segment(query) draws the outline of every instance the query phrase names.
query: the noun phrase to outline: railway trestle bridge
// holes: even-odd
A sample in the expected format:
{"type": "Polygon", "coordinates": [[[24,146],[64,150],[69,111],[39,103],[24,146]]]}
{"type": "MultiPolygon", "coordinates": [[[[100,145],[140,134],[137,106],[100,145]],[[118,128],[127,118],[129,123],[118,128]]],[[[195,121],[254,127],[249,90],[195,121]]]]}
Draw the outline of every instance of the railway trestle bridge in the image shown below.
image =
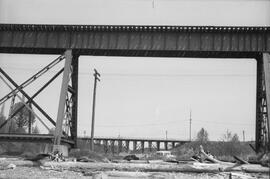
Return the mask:
{"type": "MultiPolygon", "coordinates": [[[[55,126],[55,132],[53,136],[53,142],[56,148],[62,143],[67,143],[76,148],[77,142],[77,118],[78,96],[78,64],[80,55],[105,56],[122,56],[153,57],[171,57],[178,58],[182,57],[203,58],[251,58],[257,61],[256,127],[255,127],[256,142],[255,147],[257,151],[270,149],[269,141],[270,137],[269,129],[270,107],[269,103],[270,99],[270,27],[240,27],[196,26],[136,26],[130,25],[126,26],[98,25],[49,25],[27,24],[0,24],[0,53],[39,54],[56,54],[60,55],[57,59],[31,77],[22,84],[18,84],[0,67],[1,79],[12,84],[10,93],[0,99],[0,105],[20,92],[27,98],[25,105],[31,109],[31,105],[35,106],[43,116],[40,121],[47,120],[55,126]],[[35,102],[34,98],[61,73],[63,74],[57,117],[52,117],[35,102]],[[32,96],[29,96],[23,89],[40,76],[45,73],[61,60],[65,60],[65,65],[58,73],[32,96]]],[[[12,114],[5,123],[0,125],[0,129],[12,118],[12,114]]],[[[1,134],[0,139],[4,137],[1,134]]]]}
{"type": "MultiPolygon", "coordinates": [[[[143,138],[134,138],[120,137],[122,138],[116,137],[100,137],[96,136],[94,139],[94,145],[98,146],[99,152],[110,153],[131,152],[129,151],[145,153],[146,148],[149,152],[163,150],[168,150],[185,143],[190,142],[189,141],[173,139],[165,139],[143,138]]],[[[54,135],[44,134],[10,134],[2,133],[0,136],[0,142],[24,142],[47,143],[53,143],[54,139],[54,135]]],[[[89,137],[77,137],[77,141],[82,147],[86,148],[90,148],[91,138],[89,137]]],[[[67,140],[64,136],[61,140],[61,142],[70,145],[74,145],[73,141],[67,140]]]]}

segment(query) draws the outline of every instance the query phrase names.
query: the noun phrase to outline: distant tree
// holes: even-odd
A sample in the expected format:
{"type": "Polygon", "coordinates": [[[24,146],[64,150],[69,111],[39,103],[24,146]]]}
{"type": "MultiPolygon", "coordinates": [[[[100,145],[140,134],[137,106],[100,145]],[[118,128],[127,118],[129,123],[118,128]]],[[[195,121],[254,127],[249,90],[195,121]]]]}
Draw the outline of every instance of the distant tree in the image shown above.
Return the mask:
{"type": "Polygon", "coordinates": [[[35,121],[35,117],[31,111],[26,107],[24,105],[22,102],[17,102],[19,103],[14,104],[14,106],[12,110],[11,114],[14,114],[17,110],[23,106],[23,108],[12,118],[14,119],[16,123],[18,128],[23,128],[28,126],[29,122],[29,117],[31,114],[31,123],[33,124],[35,121]]]}
{"type": "Polygon", "coordinates": [[[15,133],[19,133],[17,134],[22,133],[26,133],[26,130],[24,128],[20,127],[18,128],[16,128],[15,133]]]}
{"type": "Polygon", "coordinates": [[[235,133],[234,135],[232,132],[228,130],[227,130],[225,134],[223,134],[222,140],[226,142],[239,142],[239,136],[235,133]]]}
{"type": "Polygon", "coordinates": [[[6,131],[9,133],[15,133],[17,129],[18,128],[15,120],[14,119],[10,119],[7,123],[5,127],[6,131]]]}
{"type": "Polygon", "coordinates": [[[232,142],[239,142],[240,140],[239,141],[239,136],[235,133],[232,138],[231,141],[232,142]]]}
{"type": "Polygon", "coordinates": [[[32,133],[35,134],[40,134],[40,131],[37,125],[33,128],[32,133]]]}
{"type": "MultiPolygon", "coordinates": [[[[4,123],[6,119],[6,117],[4,115],[0,114],[0,125],[4,123]]],[[[5,131],[5,126],[4,126],[0,129],[0,133],[4,133],[5,131]]]]}
{"type": "Polygon", "coordinates": [[[208,133],[203,127],[197,134],[197,136],[196,141],[205,142],[209,141],[208,134],[208,133]]]}

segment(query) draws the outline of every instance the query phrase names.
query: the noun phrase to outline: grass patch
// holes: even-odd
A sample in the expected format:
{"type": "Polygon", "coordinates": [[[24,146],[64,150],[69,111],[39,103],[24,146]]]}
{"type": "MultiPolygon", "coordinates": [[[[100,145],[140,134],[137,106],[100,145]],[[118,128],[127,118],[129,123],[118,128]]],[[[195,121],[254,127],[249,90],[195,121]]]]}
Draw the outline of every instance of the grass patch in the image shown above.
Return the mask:
{"type": "Polygon", "coordinates": [[[246,160],[250,159],[248,158],[255,155],[254,151],[250,147],[248,142],[225,142],[221,141],[215,142],[209,141],[211,142],[201,142],[196,141],[188,143],[187,143],[183,145],[179,146],[174,149],[173,150],[173,154],[175,154],[179,160],[188,160],[194,155],[198,154],[199,152],[199,146],[201,145],[203,146],[205,151],[208,151],[216,158],[223,161],[233,162],[234,160],[233,155],[237,156],[245,160],[246,160]]]}

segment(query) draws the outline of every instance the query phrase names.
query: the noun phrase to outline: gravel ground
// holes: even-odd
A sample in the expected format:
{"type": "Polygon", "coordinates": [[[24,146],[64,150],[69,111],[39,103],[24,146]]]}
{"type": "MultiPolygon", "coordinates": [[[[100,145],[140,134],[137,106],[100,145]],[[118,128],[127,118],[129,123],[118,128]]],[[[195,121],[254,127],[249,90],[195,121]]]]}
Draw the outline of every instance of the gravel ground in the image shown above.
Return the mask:
{"type": "MultiPolygon", "coordinates": [[[[91,176],[86,176],[82,173],[65,170],[61,171],[47,170],[42,169],[38,167],[20,167],[22,166],[12,169],[0,170],[0,178],[3,179],[37,179],[35,178],[42,179],[61,179],[63,178],[68,179],[83,178],[81,179],[87,178],[92,179],[114,179],[145,178],[150,178],[155,179],[153,178],[164,179],[202,179],[200,178],[207,179],[224,179],[229,178],[229,173],[208,174],[204,173],[200,173],[196,174],[192,173],[161,173],[155,172],[157,173],[134,172],[122,172],[116,171],[100,172],[96,172],[91,176]]],[[[232,177],[233,179],[250,178],[263,178],[268,179],[269,176],[263,175],[242,174],[238,173],[233,173],[232,177]]]]}
{"type": "Polygon", "coordinates": [[[38,167],[15,167],[17,168],[13,169],[0,170],[0,178],[3,179],[11,178],[12,179],[33,179],[37,178],[44,179],[42,178],[50,179],[65,178],[69,179],[76,178],[93,178],[89,176],[88,177],[84,177],[82,173],[75,172],[71,171],[67,171],[65,170],[60,172],[60,171],[49,170],[45,170],[38,167]]]}

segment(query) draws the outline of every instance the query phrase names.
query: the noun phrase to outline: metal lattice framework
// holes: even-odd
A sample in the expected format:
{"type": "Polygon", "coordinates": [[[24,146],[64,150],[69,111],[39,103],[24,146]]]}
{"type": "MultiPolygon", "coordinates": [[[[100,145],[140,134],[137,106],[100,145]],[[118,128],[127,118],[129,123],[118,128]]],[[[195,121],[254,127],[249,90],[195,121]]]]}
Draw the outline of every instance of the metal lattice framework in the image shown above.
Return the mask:
{"type": "Polygon", "coordinates": [[[41,54],[64,54],[66,61],[71,62],[63,68],[64,73],[57,119],[56,120],[56,127],[55,144],[59,144],[61,139],[63,127],[63,116],[67,117],[66,123],[69,129],[65,131],[66,134],[70,133],[69,137],[76,145],[77,133],[78,69],[78,59],[80,55],[111,56],[131,56],[154,57],[176,57],[217,58],[251,58],[256,59],[258,63],[257,74],[257,92],[256,125],[256,151],[266,149],[269,144],[269,114],[270,108],[267,104],[270,100],[270,72],[269,68],[270,36],[270,27],[237,27],[197,26],[134,26],[86,25],[45,25],[23,24],[0,24],[0,53],[18,53],[41,54]],[[67,85],[71,82],[71,85],[67,85]]]}

